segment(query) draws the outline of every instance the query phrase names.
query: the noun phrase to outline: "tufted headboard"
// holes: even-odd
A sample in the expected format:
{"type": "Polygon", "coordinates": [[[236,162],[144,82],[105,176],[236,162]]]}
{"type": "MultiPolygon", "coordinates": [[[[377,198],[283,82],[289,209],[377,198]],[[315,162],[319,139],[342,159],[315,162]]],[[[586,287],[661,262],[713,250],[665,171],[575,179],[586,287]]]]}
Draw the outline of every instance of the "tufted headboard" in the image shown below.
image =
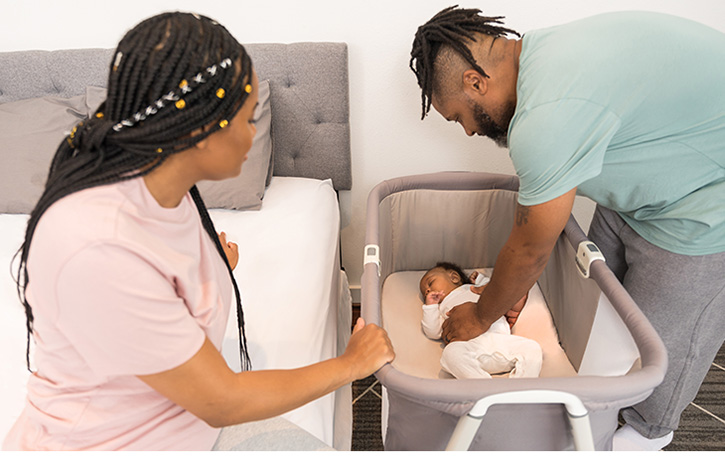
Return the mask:
{"type": "MultiPolygon", "coordinates": [[[[350,190],[352,182],[350,144],[348,68],[347,45],[343,43],[295,43],[291,44],[250,44],[244,46],[251,56],[260,80],[270,80],[274,174],[278,176],[294,176],[321,179],[331,178],[336,190],[350,190]]],[[[69,97],[85,93],[85,86],[105,87],[113,49],[78,49],[74,50],[5,52],[0,53],[0,103],[50,95],[69,97]]]]}

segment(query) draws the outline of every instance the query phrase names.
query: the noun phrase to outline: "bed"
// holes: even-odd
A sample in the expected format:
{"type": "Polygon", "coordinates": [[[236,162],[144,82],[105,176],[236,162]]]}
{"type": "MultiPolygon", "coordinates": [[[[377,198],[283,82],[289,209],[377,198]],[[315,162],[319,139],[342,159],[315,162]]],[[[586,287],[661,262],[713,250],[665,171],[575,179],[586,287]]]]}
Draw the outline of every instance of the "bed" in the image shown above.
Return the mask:
{"type": "MultiPolygon", "coordinates": [[[[260,82],[260,105],[257,111],[258,131],[242,174],[237,179],[199,185],[217,228],[240,246],[240,260],[235,272],[243,302],[249,351],[254,369],[298,367],[333,357],[344,349],[351,329],[351,299],[345,273],[341,268],[339,192],[351,189],[347,46],[341,43],[301,43],[293,44],[252,44],[245,46],[252,57],[260,82]]],[[[113,50],[102,49],[0,52],[0,162],[0,266],[0,357],[0,441],[22,409],[28,372],[25,363],[25,320],[9,265],[22,241],[28,214],[41,192],[50,159],[63,136],[79,119],[92,113],[105,96],[104,85],[113,50]]],[[[282,416],[334,449],[349,449],[352,430],[351,390],[349,386],[282,416]]],[[[235,313],[231,314],[222,351],[232,369],[240,369],[235,313]]]]}

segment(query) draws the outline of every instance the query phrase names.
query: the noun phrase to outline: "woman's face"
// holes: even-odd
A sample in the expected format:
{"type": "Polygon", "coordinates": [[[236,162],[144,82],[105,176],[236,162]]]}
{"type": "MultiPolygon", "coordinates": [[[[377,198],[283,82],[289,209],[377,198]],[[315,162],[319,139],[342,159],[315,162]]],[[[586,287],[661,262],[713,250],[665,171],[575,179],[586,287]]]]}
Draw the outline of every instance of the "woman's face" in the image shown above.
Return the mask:
{"type": "Polygon", "coordinates": [[[240,174],[242,166],[252,145],[256,130],[254,122],[254,116],[258,101],[258,79],[255,71],[252,71],[251,91],[242,107],[233,118],[220,130],[208,136],[207,151],[200,163],[204,169],[203,179],[218,180],[235,177],[240,174]]]}

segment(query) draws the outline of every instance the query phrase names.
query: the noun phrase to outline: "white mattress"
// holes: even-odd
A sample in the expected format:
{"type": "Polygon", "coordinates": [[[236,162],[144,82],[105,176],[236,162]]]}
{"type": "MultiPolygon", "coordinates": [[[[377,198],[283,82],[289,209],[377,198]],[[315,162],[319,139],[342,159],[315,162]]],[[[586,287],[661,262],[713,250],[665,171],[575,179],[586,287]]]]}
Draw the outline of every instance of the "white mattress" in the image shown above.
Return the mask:
{"type": "MultiPolygon", "coordinates": [[[[239,244],[240,260],[235,272],[240,289],[245,313],[248,346],[254,369],[289,368],[302,366],[337,356],[338,328],[349,331],[349,321],[344,325],[346,314],[341,315],[343,324],[338,324],[337,312],[340,304],[349,304],[349,296],[340,301],[341,286],[347,283],[339,268],[339,212],[337,198],[330,181],[274,177],[266,193],[262,209],[256,212],[239,212],[223,210],[211,210],[212,217],[219,231],[226,231],[228,239],[239,244]]],[[[23,408],[28,372],[25,365],[25,317],[8,267],[23,238],[27,216],[1,214],[0,219],[0,358],[0,442],[23,408]]],[[[285,415],[288,420],[300,426],[332,447],[334,440],[335,397],[331,394],[285,415]]],[[[232,311],[222,351],[233,369],[239,369],[238,339],[236,329],[236,314],[232,311]]],[[[342,391],[349,401],[349,389],[342,391]]]]}
{"type": "MultiPolygon", "coordinates": [[[[396,351],[396,358],[392,364],[396,369],[412,376],[431,379],[450,379],[454,377],[441,370],[440,359],[444,345],[441,341],[428,339],[423,333],[420,325],[422,314],[422,302],[418,283],[426,271],[406,271],[393,273],[385,281],[382,293],[382,320],[396,351]]],[[[547,305],[536,283],[529,292],[529,298],[517,322],[512,330],[513,334],[537,341],[542,346],[543,358],[541,377],[576,376],[576,372],[558,341],[558,336],[547,305]]],[[[478,269],[490,276],[491,269],[478,269]]],[[[508,374],[493,377],[496,378],[508,378],[508,374]]]]}

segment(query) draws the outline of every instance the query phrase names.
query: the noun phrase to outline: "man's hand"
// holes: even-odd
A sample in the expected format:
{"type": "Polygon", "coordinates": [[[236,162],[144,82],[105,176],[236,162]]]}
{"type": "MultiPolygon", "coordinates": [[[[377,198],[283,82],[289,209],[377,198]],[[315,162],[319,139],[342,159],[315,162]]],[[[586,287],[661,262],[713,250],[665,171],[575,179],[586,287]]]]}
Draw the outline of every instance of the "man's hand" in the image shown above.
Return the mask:
{"type": "Polygon", "coordinates": [[[490,324],[484,323],[478,316],[476,310],[476,303],[468,302],[452,308],[448,314],[448,317],[443,324],[441,337],[446,344],[455,341],[466,341],[474,338],[488,330],[490,324]]]}

